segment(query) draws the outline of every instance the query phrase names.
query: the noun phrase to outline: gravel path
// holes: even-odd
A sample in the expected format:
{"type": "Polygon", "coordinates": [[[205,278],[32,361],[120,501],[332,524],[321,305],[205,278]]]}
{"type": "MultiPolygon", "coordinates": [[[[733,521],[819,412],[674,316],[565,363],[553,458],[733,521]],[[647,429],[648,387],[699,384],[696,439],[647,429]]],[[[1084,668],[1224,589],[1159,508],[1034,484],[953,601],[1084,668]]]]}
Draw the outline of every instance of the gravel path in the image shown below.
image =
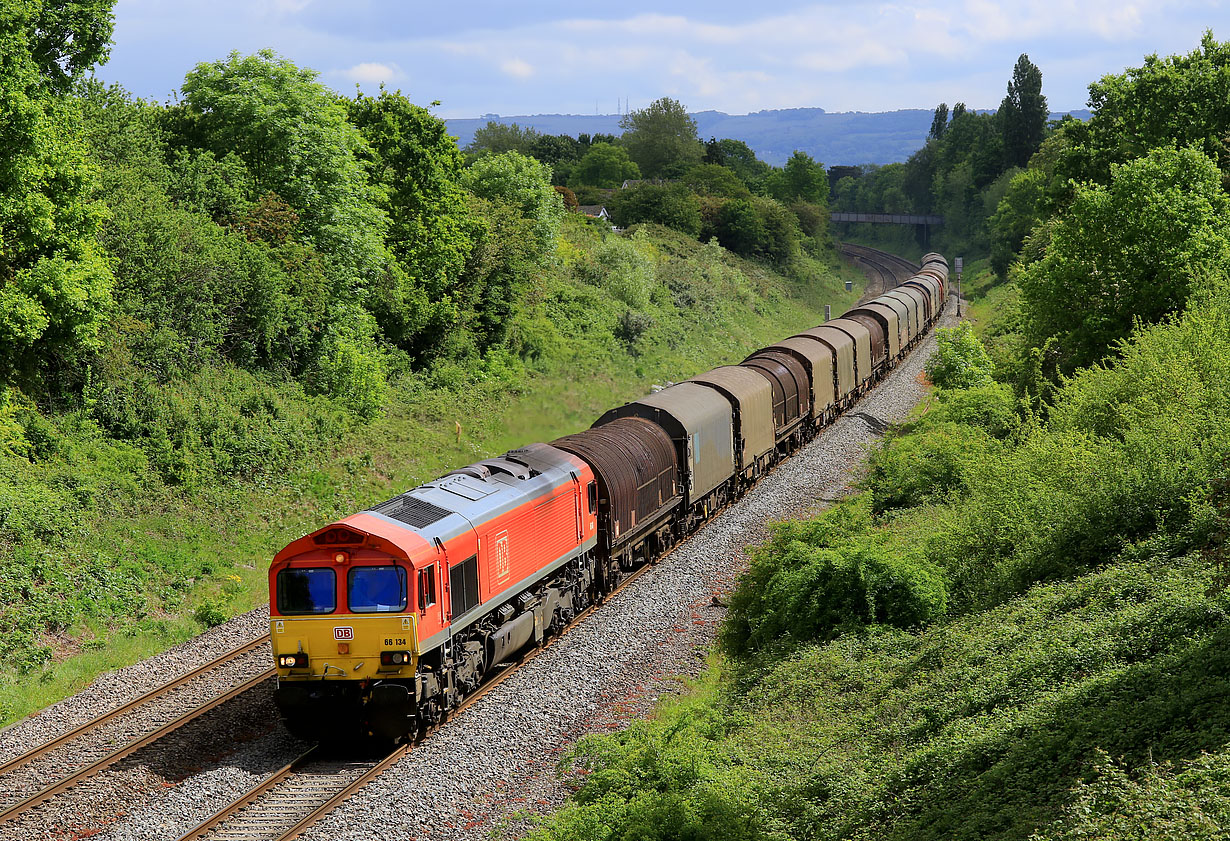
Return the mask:
{"type": "MultiPolygon", "coordinates": [[[[395,839],[485,839],[520,835],[527,814],[547,812],[561,804],[567,793],[555,770],[560,756],[583,734],[615,730],[648,713],[657,699],[678,690],[680,677],[699,674],[724,612],[714,599],[728,593],[746,565],[745,548],[764,540],[767,522],[811,513],[846,491],[868,448],[888,423],[904,418],[926,392],[919,375],[934,346],[933,334],[872,394],[676,551],[482,699],[303,837],[316,841],[395,839]]],[[[304,746],[273,724],[277,715],[268,692],[252,692],[206,716],[193,732],[132,755],[111,775],[41,808],[37,822],[0,827],[0,839],[82,838],[84,829],[95,838],[116,841],[176,838],[301,752],[304,746]]],[[[199,664],[267,630],[267,610],[256,610],[155,658],[100,679],[87,690],[0,734],[0,758],[14,755],[199,664]]],[[[941,323],[955,323],[955,308],[950,304],[941,323]]]]}

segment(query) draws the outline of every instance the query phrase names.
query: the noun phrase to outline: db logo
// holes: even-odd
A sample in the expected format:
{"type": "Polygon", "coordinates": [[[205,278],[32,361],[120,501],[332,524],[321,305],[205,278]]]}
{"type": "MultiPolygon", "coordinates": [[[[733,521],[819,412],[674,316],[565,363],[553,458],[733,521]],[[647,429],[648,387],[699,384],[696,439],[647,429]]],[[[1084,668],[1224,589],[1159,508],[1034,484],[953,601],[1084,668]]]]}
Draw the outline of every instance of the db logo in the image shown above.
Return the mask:
{"type": "Polygon", "coordinates": [[[349,641],[354,639],[354,631],[352,627],[343,627],[334,627],[334,636],[335,640],[344,641],[349,641]]]}

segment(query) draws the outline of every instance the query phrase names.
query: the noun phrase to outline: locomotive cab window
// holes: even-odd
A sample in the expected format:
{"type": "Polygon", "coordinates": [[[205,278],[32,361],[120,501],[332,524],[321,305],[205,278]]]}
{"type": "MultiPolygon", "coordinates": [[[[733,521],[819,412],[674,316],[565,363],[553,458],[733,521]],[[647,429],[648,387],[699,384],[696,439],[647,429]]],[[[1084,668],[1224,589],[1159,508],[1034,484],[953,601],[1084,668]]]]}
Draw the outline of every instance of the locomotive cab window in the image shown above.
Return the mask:
{"type": "Polygon", "coordinates": [[[598,497],[597,492],[597,486],[596,482],[590,482],[587,487],[588,507],[589,514],[595,514],[597,509],[597,501],[598,497]]]}
{"type": "Polygon", "coordinates": [[[348,603],[351,611],[356,613],[395,612],[405,610],[407,601],[406,582],[406,574],[403,568],[395,566],[362,566],[350,568],[348,575],[348,603]]]}
{"type": "Polygon", "coordinates": [[[418,609],[423,611],[437,603],[436,586],[436,565],[432,565],[418,572],[418,609]]]}
{"type": "Polygon", "coordinates": [[[334,612],[336,608],[336,574],[332,568],[291,568],[278,571],[276,579],[278,611],[284,615],[326,614],[334,612]]]}

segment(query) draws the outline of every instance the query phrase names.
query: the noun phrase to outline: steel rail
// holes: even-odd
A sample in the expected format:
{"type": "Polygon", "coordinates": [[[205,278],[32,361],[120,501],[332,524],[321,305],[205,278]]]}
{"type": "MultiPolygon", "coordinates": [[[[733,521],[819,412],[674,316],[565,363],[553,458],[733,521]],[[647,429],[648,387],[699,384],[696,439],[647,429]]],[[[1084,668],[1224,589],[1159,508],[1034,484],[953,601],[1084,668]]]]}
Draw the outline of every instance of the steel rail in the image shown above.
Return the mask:
{"type": "Polygon", "coordinates": [[[276,670],[271,668],[233,687],[225,693],[199,705],[181,716],[145,735],[127,743],[87,766],[0,811],[0,823],[11,821],[50,798],[74,786],[78,783],[185,725],[194,719],[253,688],[274,676],[276,670]]]}
{"type": "MultiPolygon", "coordinates": [[[[200,841],[215,831],[239,838],[268,838],[272,841],[292,841],[399,761],[443,726],[453,721],[484,696],[552,646],[567,633],[577,627],[592,613],[657,564],[667,559],[679,548],[688,542],[685,538],[659,558],[641,566],[622,579],[602,600],[586,607],[556,634],[542,645],[526,649],[518,659],[504,666],[469,695],[446,717],[408,744],[400,746],[318,805],[308,807],[310,811],[285,830],[274,830],[280,834],[264,836],[239,828],[230,828],[225,825],[232,819],[243,820],[242,812],[255,805],[262,797],[294,779],[294,775],[306,772],[317,750],[316,746],[279,770],[177,839],[177,841],[200,841]]],[[[268,823],[268,819],[258,814],[252,816],[255,823],[268,823]]],[[[713,513],[714,518],[728,507],[729,503],[713,513]]]]}
{"type": "Polygon", "coordinates": [[[56,748],[142,705],[165,695],[213,669],[224,665],[229,661],[249,653],[270,640],[271,636],[267,633],[256,640],[239,646],[165,684],[160,685],[120,706],[93,718],[29,751],[0,764],[0,775],[30,763],[56,748]]]}

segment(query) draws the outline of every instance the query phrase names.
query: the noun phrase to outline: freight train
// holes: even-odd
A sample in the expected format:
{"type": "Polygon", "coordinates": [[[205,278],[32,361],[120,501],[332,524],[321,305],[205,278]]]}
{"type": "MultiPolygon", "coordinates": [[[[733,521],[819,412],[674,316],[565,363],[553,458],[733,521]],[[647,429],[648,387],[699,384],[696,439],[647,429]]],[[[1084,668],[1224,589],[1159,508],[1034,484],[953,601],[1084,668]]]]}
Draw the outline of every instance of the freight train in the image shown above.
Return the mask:
{"type": "Polygon", "coordinates": [[[939,316],[948,294],[948,264],[941,255],[931,253],[914,276],[894,289],[827,322],[754,352],[738,365],[722,366],[604,413],[590,429],[546,443],[531,444],[465,467],[306,535],[276,554],[269,573],[272,648],[277,670],[276,702],[290,731],[307,738],[405,740],[440,721],[493,672],[529,646],[540,645],[586,607],[603,599],[633,570],[662,556],[846,410],[903,358],[939,316]]]}

